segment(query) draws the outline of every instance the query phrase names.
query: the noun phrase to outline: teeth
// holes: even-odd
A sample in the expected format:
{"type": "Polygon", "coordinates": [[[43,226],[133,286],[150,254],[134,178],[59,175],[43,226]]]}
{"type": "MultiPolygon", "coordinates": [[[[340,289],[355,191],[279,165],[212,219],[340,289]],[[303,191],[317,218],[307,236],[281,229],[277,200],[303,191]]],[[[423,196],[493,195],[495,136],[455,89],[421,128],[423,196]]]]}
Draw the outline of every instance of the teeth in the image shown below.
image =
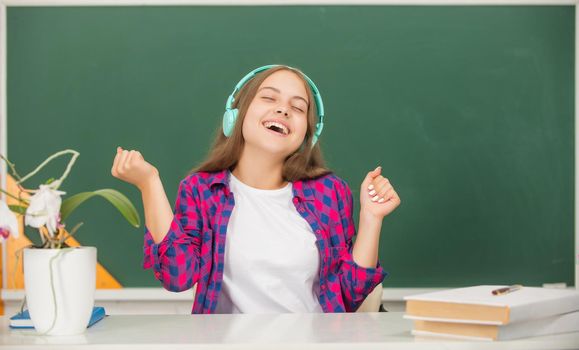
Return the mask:
{"type": "Polygon", "coordinates": [[[271,121],[267,121],[262,124],[267,128],[270,128],[271,126],[275,126],[283,130],[283,132],[285,135],[289,134],[289,131],[287,127],[280,123],[275,122],[271,121]]]}

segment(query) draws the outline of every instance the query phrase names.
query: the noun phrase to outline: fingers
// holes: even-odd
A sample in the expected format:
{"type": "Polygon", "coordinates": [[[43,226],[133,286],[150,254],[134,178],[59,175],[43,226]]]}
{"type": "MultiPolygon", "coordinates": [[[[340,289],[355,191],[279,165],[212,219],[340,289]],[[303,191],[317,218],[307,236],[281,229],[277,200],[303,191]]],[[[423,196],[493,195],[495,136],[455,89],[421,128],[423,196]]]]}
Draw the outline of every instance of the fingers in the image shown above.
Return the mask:
{"type": "Polygon", "coordinates": [[[394,208],[400,204],[400,199],[389,180],[381,175],[381,168],[380,166],[369,172],[362,185],[362,190],[367,192],[369,197],[372,202],[389,204],[394,208]]]}
{"type": "Polygon", "coordinates": [[[131,165],[132,160],[136,158],[136,151],[132,150],[129,153],[129,154],[126,161],[126,165],[129,166],[131,165]]]}
{"type": "Polygon", "coordinates": [[[127,150],[123,150],[121,154],[121,159],[120,157],[119,163],[117,168],[117,172],[121,174],[123,173],[126,167],[126,161],[128,157],[129,153],[129,151],[127,150]]]}
{"type": "Polygon", "coordinates": [[[140,152],[135,150],[124,150],[120,147],[117,147],[117,153],[114,159],[112,168],[111,173],[115,176],[121,173],[125,170],[130,167],[131,163],[140,160],[144,160],[140,152]]]}
{"type": "Polygon", "coordinates": [[[390,189],[393,187],[389,180],[388,179],[381,176],[380,177],[380,178],[375,185],[375,188],[376,192],[382,196],[390,189]]]}
{"type": "Polygon", "coordinates": [[[112,175],[116,177],[123,174],[124,170],[126,170],[127,165],[130,160],[130,156],[131,154],[136,152],[137,151],[132,151],[124,150],[120,147],[117,148],[117,153],[115,157],[111,171],[112,175]]]}
{"type": "Polygon", "coordinates": [[[388,179],[380,175],[374,179],[368,187],[369,192],[372,192],[373,196],[375,194],[381,193],[379,192],[383,190],[384,187],[392,186],[391,185],[388,179]]]}
{"type": "Polygon", "coordinates": [[[395,192],[393,188],[392,187],[386,191],[381,197],[384,201],[388,201],[392,199],[395,195],[395,192]]]}
{"type": "Polygon", "coordinates": [[[368,188],[368,193],[371,198],[372,196],[372,201],[381,203],[388,200],[391,194],[390,191],[393,191],[393,187],[390,183],[388,179],[380,175],[374,179],[372,183],[368,188]]]}
{"type": "Polygon", "coordinates": [[[131,150],[129,153],[129,155],[126,161],[126,166],[130,167],[134,167],[140,164],[138,163],[145,160],[144,159],[140,153],[140,152],[135,150],[131,150]]]}

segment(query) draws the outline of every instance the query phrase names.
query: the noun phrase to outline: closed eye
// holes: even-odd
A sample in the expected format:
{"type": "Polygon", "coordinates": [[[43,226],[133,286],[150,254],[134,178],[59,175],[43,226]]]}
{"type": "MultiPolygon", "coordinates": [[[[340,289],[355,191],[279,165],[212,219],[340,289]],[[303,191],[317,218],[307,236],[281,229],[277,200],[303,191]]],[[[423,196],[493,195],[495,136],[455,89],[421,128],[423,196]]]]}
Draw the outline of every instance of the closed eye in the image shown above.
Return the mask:
{"type": "MultiPolygon", "coordinates": [[[[261,98],[266,100],[273,101],[276,99],[266,96],[262,96],[261,98]]],[[[298,111],[302,113],[304,113],[304,110],[298,107],[296,107],[294,106],[293,108],[298,111]]]]}

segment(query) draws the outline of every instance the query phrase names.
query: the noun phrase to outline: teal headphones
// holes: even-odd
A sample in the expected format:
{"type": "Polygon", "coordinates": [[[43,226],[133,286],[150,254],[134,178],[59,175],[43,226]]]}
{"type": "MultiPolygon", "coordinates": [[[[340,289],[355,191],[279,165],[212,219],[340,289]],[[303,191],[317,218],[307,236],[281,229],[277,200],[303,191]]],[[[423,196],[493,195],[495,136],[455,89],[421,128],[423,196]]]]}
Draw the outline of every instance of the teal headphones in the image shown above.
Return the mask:
{"type": "MultiPolygon", "coordinates": [[[[267,65],[255,69],[249,73],[238,82],[230,96],[227,99],[225,112],[223,116],[223,132],[226,137],[230,137],[233,132],[238,113],[238,109],[232,109],[232,105],[235,99],[234,96],[241,88],[245,83],[251,79],[258,73],[280,65],[267,65]]],[[[323,126],[324,107],[319,91],[313,81],[308,77],[302,73],[312,90],[316,103],[317,113],[319,117],[319,121],[316,125],[316,129],[312,141],[312,147],[314,146],[322,132],[323,126]]]]}

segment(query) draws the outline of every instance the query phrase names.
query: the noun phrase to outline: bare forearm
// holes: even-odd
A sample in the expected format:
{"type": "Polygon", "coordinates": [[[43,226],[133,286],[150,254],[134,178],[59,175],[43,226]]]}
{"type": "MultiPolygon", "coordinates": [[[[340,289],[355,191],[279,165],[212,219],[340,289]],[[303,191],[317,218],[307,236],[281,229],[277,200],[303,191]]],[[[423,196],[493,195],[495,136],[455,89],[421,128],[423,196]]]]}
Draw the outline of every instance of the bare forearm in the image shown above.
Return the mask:
{"type": "Polygon", "coordinates": [[[146,183],[140,188],[143,202],[145,217],[145,223],[151,234],[155,243],[161,242],[169,230],[174,215],[159,176],[156,176],[146,183]]]}
{"type": "Polygon", "coordinates": [[[367,268],[372,268],[376,267],[378,260],[378,252],[380,233],[382,224],[382,220],[362,212],[360,213],[359,228],[354,246],[352,254],[354,260],[359,266],[367,268]]]}

